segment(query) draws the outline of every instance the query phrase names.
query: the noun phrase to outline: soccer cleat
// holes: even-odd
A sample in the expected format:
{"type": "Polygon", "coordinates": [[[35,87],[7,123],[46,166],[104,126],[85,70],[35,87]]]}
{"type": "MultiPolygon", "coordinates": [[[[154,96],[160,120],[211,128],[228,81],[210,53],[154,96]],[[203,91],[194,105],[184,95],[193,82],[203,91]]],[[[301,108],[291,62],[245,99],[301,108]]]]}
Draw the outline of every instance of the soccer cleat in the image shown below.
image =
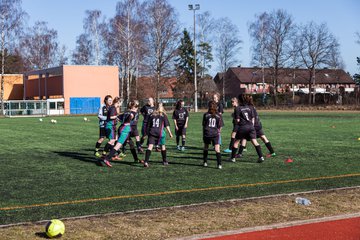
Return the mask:
{"type": "Polygon", "coordinates": [[[97,151],[95,151],[94,154],[95,156],[100,158],[102,155],[97,151]]]}
{"type": "Polygon", "coordinates": [[[243,152],[247,152],[247,148],[245,148],[244,147],[243,152]]]}
{"type": "Polygon", "coordinates": [[[167,161],[163,161],[163,163],[162,163],[164,166],[169,164],[169,162],[167,161]]]}
{"type": "Polygon", "coordinates": [[[270,153],[265,156],[268,158],[275,157],[276,155],[276,153],[271,153],[273,154],[270,153]]]}
{"type": "Polygon", "coordinates": [[[107,160],[105,158],[104,162],[107,166],[111,168],[112,167],[111,163],[107,160]]]}
{"type": "Polygon", "coordinates": [[[236,161],[236,159],[234,158],[229,159],[231,160],[231,162],[235,163],[236,161]]]}
{"type": "Polygon", "coordinates": [[[203,165],[205,167],[209,166],[208,165],[207,162],[204,162],[203,165]]]}
{"type": "Polygon", "coordinates": [[[110,159],[113,161],[119,161],[124,160],[122,158],[117,155],[114,156],[110,159]]]}
{"type": "Polygon", "coordinates": [[[222,169],[222,165],[218,165],[218,169],[222,169]]]}
{"type": "Polygon", "coordinates": [[[183,145],[181,148],[181,151],[185,151],[185,147],[183,145]]]}
{"type": "Polygon", "coordinates": [[[233,152],[232,151],[231,149],[226,149],[222,152],[229,153],[233,152]]]}
{"type": "Polygon", "coordinates": [[[122,151],[119,155],[119,157],[124,158],[126,157],[126,153],[125,155],[122,151]]]}
{"type": "Polygon", "coordinates": [[[265,158],[264,160],[264,157],[260,157],[257,162],[260,163],[264,162],[265,158]]]}
{"type": "Polygon", "coordinates": [[[145,168],[149,167],[149,164],[146,162],[144,162],[144,166],[145,168]]]}
{"type": "Polygon", "coordinates": [[[178,150],[179,150],[180,152],[181,148],[178,144],[177,149],[178,150]]]}

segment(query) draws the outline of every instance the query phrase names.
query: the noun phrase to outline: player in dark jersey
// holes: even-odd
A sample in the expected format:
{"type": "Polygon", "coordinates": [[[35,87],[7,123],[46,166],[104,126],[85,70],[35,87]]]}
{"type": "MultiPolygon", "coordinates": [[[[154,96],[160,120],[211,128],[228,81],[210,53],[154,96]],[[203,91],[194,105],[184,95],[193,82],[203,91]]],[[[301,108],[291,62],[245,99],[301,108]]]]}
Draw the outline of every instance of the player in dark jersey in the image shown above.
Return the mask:
{"type": "Polygon", "coordinates": [[[155,103],[153,98],[151,97],[150,97],[147,102],[147,104],[143,106],[140,110],[141,115],[142,113],[143,118],[143,122],[141,132],[142,136],[141,137],[140,142],[142,145],[147,135],[147,126],[148,120],[150,116],[153,112],[155,109],[155,103]]]}
{"type": "MultiPolygon", "coordinates": [[[[135,138],[136,140],[136,146],[139,153],[143,153],[144,152],[141,146],[140,139],[140,137],[137,126],[139,118],[139,111],[136,111],[134,118],[131,122],[130,124],[131,128],[131,134],[130,136],[135,138]]],[[[139,101],[138,100],[134,100],[134,101],[138,109],[139,103],[139,101]]]]}
{"type": "MultiPolygon", "coordinates": [[[[247,104],[251,109],[253,113],[254,121],[254,127],[256,131],[256,138],[260,138],[262,140],[269,151],[269,155],[268,153],[267,157],[275,157],[276,155],[276,153],[274,151],[270,142],[265,135],[263,130],[262,128],[262,124],[259,117],[255,107],[253,103],[253,99],[251,95],[247,94],[245,96],[245,100],[247,104]]],[[[247,138],[242,141],[242,145],[245,146],[246,146],[246,142],[247,138]]]]}
{"type": "Polygon", "coordinates": [[[231,135],[231,140],[229,144],[229,148],[224,150],[225,153],[231,153],[232,151],[233,145],[235,141],[236,131],[237,133],[238,127],[239,125],[237,123],[235,118],[236,110],[237,106],[238,108],[238,101],[236,97],[235,97],[231,99],[231,103],[234,109],[234,112],[232,114],[233,122],[232,120],[233,125],[233,129],[231,135]]]}
{"type": "MultiPolygon", "coordinates": [[[[239,143],[242,139],[250,139],[255,148],[258,155],[258,162],[260,163],[264,161],[264,158],[262,154],[261,147],[257,141],[256,138],[256,133],[253,122],[254,122],[253,113],[249,106],[246,105],[246,102],[243,94],[240,94],[238,98],[239,104],[240,105],[236,108],[235,115],[236,122],[238,123],[238,130],[236,134],[235,139],[234,145],[232,151],[231,157],[231,161],[234,162],[236,161],[235,157],[238,149],[239,143]]],[[[243,147],[241,144],[240,147],[240,155],[242,152],[243,147]]]]}
{"type": "Polygon", "coordinates": [[[145,152],[145,158],[144,167],[149,167],[149,161],[151,153],[152,150],[154,145],[160,145],[161,147],[161,152],[163,163],[163,165],[168,165],[168,161],[166,155],[166,135],[165,128],[168,132],[171,139],[173,136],[170,129],[170,125],[166,113],[162,104],[160,102],[158,109],[151,114],[148,120],[148,127],[147,131],[148,137],[148,147],[146,151],[145,152]]]}
{"type": "MultiPolygon", "coordinates": [[[[220,94],[216,92],[213,96],[213,101],[216,103],[217,109],[218,114],[221,116],[221,121],[222,119],[221,124],[222,124],[221,129],[224,125],[223,118],[222,116],[224,112],[224,106],[220,99],[220,94]]],[[[221,130],[220,128],[220,136],[219,141],[220,145],[222,145],[221,130]]]]}
{"type": "Polygon", "coordinates": [[[98,111],[99,127],[99,138],[97,142],[96,143],[94,154],[97,157],[101,157],[101,155],[99,152],[100,147],[106,136],[106,127],[107,113],[109,108],[112,104],[112,97],[111,95],[107,95],[104,99],[104,104],[101,105],[98,111]]]}
{"type": "Polygon", "coordinates": [[[219,113],[217,113],[217,106],[215,102],[214,101],[210,101],[209,103],[209,107],[208,112],[203,115],[203,119],[202,123],[203,129],[203,140],[204,144],[203,157],[203,164],[206,168],[207,164],[208,154],[208,150],[209,144],[212,144],[215,148],[217,162],[217,166],[220,170],[222,167],[221,163],[220,142],[220,130],[222,125],[222,121],[221,117],[219,113]]]}
{"type": "Polygon", "coordinates": [[[139,160],[135,149],[133,141],[129,138],[131,130],[130,124],[132,120],[133,120],[138,109],[138,105],[134,101],[130,101],[128,104],[128,110],[122,114],[122,123],[119,128],[118,131],[118,139],[116,144],[111,150],[109,154],[109,155],[104,158],[104,161],[107,166],[112,167],[112,166],[109,161],[112,160],[118,160],[118,158],[116,158],[116,154],[118,150],[122,147],[127,140],[129,144],[131,152],[133,156],[135,162],[141,162],[143,161],[139,160]]]}
{"type": "Polygon", "coordinates": [[[183,151],[185,150],[186,135],[186,131],[188,123],[188,119],[189,114],[187,110],[184,107],[184,102],[183,100],[179,100],[176,104],[175,110],[173,111],[173,115],[172,117],[174,121],[177,149],[183,151]],[[180,137],[182,137],[182,144],[181,146],[179,145],[180,137]]]}
{"type": "Polygon", "coordinates": [[[113,148],[114,144],[117,139],[116,131],[116,127],[118,120],[120,102],[120,98],[119,97],[115,97],[113,100],[112,104],[109,108],[108,113],[107,111],[106,128],[106,136],[109,140],[104,149],[105,154],[106,153],[113,148]]]}

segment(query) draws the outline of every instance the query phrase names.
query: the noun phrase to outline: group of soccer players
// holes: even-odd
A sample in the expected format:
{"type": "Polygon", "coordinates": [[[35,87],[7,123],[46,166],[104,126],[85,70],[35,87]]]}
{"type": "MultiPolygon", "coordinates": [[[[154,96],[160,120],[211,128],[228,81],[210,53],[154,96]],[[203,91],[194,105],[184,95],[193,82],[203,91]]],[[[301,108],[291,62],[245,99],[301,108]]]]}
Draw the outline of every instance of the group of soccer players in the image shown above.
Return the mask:
{"type": "MultiPolygon", "coordinates": [[[[121,152],[125,145],[129,145],[134,161],[142,163],[145,167],[149,167],[149,162],[152,151],[155,145],[156,150],[161,152],[162,160],[163,165],[168,165],[166,145],[166,130],[171,138],[173,137],[170,127],[170,123],[162,103],[157,104],[156,108],[154,98],[149,98],[147,104],[139,110],[139,102],[135,100],[129,102],[125,111],[121,113],[120,108],[122,103],[118,97],[113,98],[108,94],[104,99],[104,104],[101,105],[98,113],[100,132],[100,136],[95,147],[95,156],[99,157],[103,163],[109,167],[112,167],[110,161],[121,160],[125,155],[121,152]],[[147,137],[147,147],[144,160],[138,159],[138,153],[144,153],[142,145],[147,137]],[[143,115],[143,122],[141,130],[141,138],[137,129],[139,114],[143,115]],[[100,150],[101,144],[106,137],[108,140],[101,154],[100,150]],[[117,128],[118,122],[121,125],[117,128]],[[136,143],[134,145],[133,137],[136,143]]],[[[269,156],[274,156],[276,155],[269,141],[264,134],[260,120],[253,103],[252,96],[241,94],[236,98],[232,98],[231,103],[234,108],[233,119],[233,128],[229,149],[224,151],[231,152],[230,160],[235,163],[237,157],[241,157],[247,141],[251,141],[255,148],[258,155],[258,163],[265,161],[259,144],[256,138],[261,138],[270,152],[269,156]]],[[[223,106],[220,100],[220,95],[216,93],[208,104],[208,110],[203,116],[202,124],[203,132],[203,166],[208,167],[208,157],[209,145],[212,144],[215,150],[218,169],[222,169],[221,150],[220,152],[221,140],[221,130],[224,125],[222,116],[223,112],[223,106]]],[[[184,100],[178,100],[172,115],[174,123],[177,148],[180,151],[184,151],[186,142],[186,131],[189,119],[189,113],[184,106],[184,100]]]]}

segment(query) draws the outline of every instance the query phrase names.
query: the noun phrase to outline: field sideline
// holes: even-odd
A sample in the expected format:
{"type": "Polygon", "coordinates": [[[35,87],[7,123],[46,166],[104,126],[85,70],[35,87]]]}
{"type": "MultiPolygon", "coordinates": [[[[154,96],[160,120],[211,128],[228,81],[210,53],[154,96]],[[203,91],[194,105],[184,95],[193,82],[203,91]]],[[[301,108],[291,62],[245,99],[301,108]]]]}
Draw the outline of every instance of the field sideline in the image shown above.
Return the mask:
{"type": "MultiPolygon", "coordinates": [[[[0,159],[2,166],[0,173],[1,184],[0,207],[0,225],[22,222],[96,214],[189,204],[221,200],[261,196],[284,193],[360,185],[360,166],[358,159],[360,124],[358,113],[331,112],[321,113],[270,112],[266,111],[260,113],[265,132],[272,143],[278,156],[274,158],[269,158],[262,164],[256,164],[256,152],[250,144],[244,158],[234,163],[224,161],[222,171],[217,169],[213,151],[209,154],[211,159],[209,168],[201,167],[202,159],[201,114],[191,114],[187,141],[188,149],[184,152],[175,151],[175,140],[167,138],[170,165],[165,167],[161,165],[159,153],[152,153],[149,169],[144,169],[142,165],[133,163],[130,152],[124,160],[113,164],[113,168],[100,167],[92,155],[98,132],[96,116],[89,116],[90,122],[84,122],[83,117],[55,117],[57,124],[50,124],[51,118],[44,118],[42,123],[36,118],[0,119],[1,144],[0,159]],[[285,158],[292,158],[295,162],[288,164],[284,163],[285,158]]],[[[225,113],[225,126],[222,133],[223,149],[227,147],[231,129],[230,113],[225,113]]],[[[227,159],[228,155],[223,154],[223,160],[227,159]]],[[[264,154],[266,149],[262,144],[264,154]]]]}

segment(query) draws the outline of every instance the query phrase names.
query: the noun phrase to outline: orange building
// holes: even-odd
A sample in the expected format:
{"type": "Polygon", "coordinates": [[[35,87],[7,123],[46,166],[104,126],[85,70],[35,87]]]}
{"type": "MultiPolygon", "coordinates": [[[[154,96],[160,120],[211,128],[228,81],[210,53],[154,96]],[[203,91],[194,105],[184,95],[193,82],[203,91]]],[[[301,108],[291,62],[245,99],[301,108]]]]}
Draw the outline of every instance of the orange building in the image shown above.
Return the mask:
{"type": "Polygon", "coordinates": [[[53,110],[63,110],[58,113],[73,114],[91,114],[96,113],[105,95],[109,94],[116,97],[119,93],[118,68],[117,66],[89,66],[67,65],[62,66],[53,68],[32,71],[24,73],[23,78],[24,90],[23,95],[23,99],[30,100],[51,100],[53,110]]]}
{"type": "Polygon", "coordinates": [[[23,75],[21,74],[4,74],[4,100],[19,100],[23,99],[23,75]]]}

